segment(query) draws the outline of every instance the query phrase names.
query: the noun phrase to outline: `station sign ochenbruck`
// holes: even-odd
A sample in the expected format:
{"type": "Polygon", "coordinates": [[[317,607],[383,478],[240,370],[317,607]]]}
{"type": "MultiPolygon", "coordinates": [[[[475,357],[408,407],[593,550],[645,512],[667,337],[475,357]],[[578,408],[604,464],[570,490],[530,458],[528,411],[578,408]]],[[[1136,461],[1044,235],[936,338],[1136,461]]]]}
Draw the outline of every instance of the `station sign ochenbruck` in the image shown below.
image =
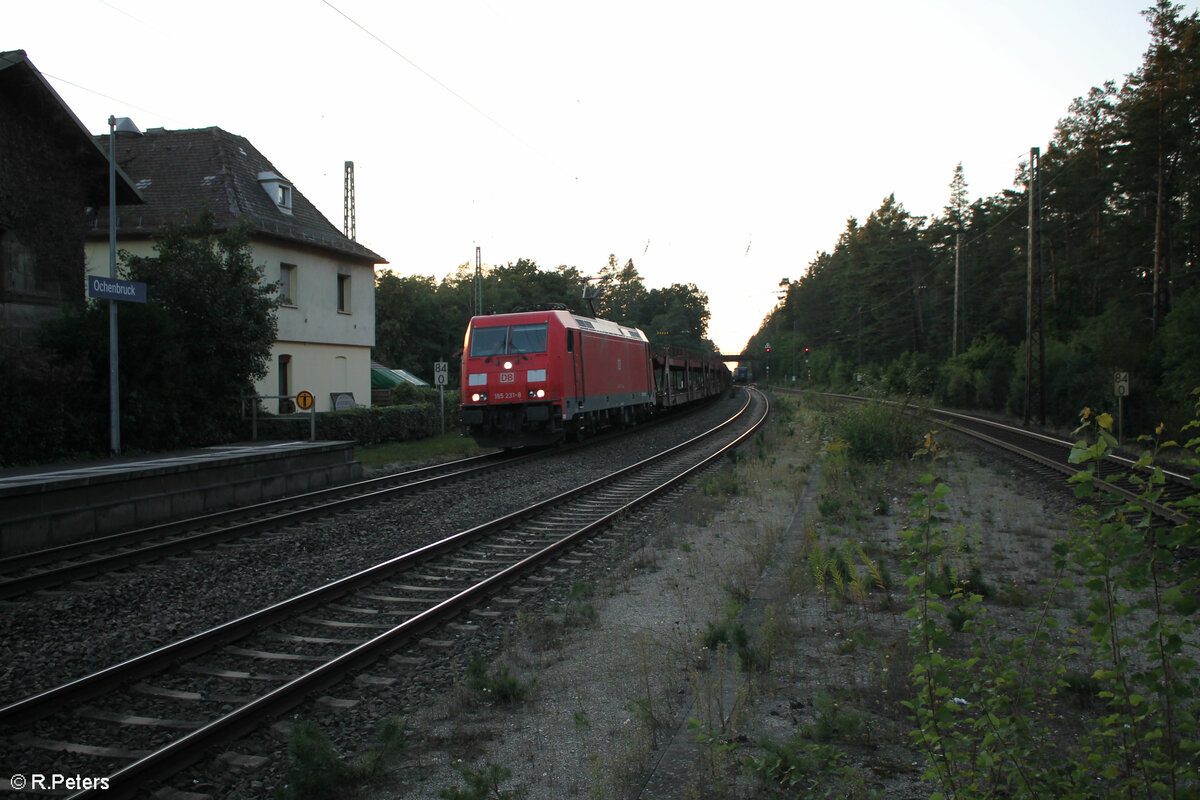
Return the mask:
{"type": "Polygon", "coordinates": [[[142,303],[147,303],[147,289],[145,283],[113,278],[96,276],[88,276],[88,294],[90,298],[142,303]]]}

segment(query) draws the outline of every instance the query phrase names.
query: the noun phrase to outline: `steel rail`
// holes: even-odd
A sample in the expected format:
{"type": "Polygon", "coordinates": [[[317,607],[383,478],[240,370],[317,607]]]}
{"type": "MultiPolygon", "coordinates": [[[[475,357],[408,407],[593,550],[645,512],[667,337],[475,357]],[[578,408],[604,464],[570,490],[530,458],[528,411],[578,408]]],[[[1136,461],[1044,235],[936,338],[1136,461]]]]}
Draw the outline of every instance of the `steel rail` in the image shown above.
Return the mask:
{"type": "MultiPolygon", "coordinates": [[[[1069,463],[1068,456],[1076,446],[1075,442],[1000,422],[959,412],[935,408],[924,409],[943,424],[960,433],[1003,449],[1017,456],[1034,462],[1069,478],[1083,471],[1083,465],[1069,463]],[[1008,441],[985,432],[981,428],[991,429],[1017,439],[1030,440],[1055,449],[1060,455],[1053,457],[1039,453],[1014,441],[1008,441]]],[[[1188,524],[1194,519],[1172,507],[1143,499],[1139,488],[1108,479],[1121,470],[1132,470],[1137,463],[1133,460],[1115,453],[1107,453],[1101,465],[1096,483],[1098,489],[1113,493],[1143,506],[1152,514],[1175,524],[1188,524]]],[[[1163,474],[1178,490],[1192,492],[1192,477],[1175,471],[1164,469],[1163,474]]],[[[869,402],[869,398],[833,393],[818,393],[822,396],[862,403],[869,402]]],[[[895,406],[902,405],[893,401],[877,401],[895,406]]]]}
{"type": "MultiPolygon", "coordinates": [[[[543,457],[544,453],[538,452],[515,457],[502,458],[489,454],[449,463],[472,462],[469,466],[446,473],[446,464],[424,468],[223,511],[92,540],[85,544],[101,545],[107,548],[127,546],[152,537],[172,536],[164,541],[145,543],[133,550],[116,552],[22,576],[0,579],[0,600],[118,569],[242,537],[267,529],[281,527],[419,490],[445,482],[469,477],[543,457]],[[215,525],[225,526],[192,533],[181,533],[182,529],[215,525]],[[416,477],[399,485],[386,485],[409,476],[416,477]],[[384,488],[369,488],[383,484],[384,488]]],[[[83,547],[84,542],[38,553],[64,552],[83,547]]]]}
{"type": "Polygon", "coordinates": [[[318,501],[324,498],[384,485],[399,480],[413,479],[436,474],[441,470],[496,460],[499,454],[490,453],[376,477],[252,504],[202,514],[43,549],[0,558],[0,573],[5,574],[46,564],[87,555],[100,549],[127,546],[149,538],[168,536],[202,527],[224,524],[249,515],[265,514],[300,503],[318,501]]]}
{"type": "MultiPolygon", "coordinates": [[[[63,708],[96,697],[116,687],[212,649],[375,582],[395,572],[456,549],[495,530],[502,528],[643,470],[719,432],[747,412],[750,400],[729,419],[704,433],[659,454],[537,504],[441,540],[271,606],[0,709],[0,726],[7,729],[26,725],[63,708]]],[[[561,543],[527,558],[429,610],[282,687],[169,745],[167,751],[135,762],[112,776],[122,787],[128,778],[130,791],[174,763],[171,773],[182,767],[181,753],[202,753],[217,737],[235,738],[274,710],[295,705],[309,692],[337,681],[339,675],[381,655],[386,647],[393,647],[434,625],[484,593],[519,576],[638,503],[642,503],[708,463],[750,435],[763,422],[760,418],[749,431],[697,464],[564,539],[561,543]]],[[[113,793],[113,782],[104,797],[127,796],[113,793]]]]}
{"type": "Polygon", "coordinates": [[[459,548],[466,543],[599,488],[682,450],[716,433],[747,411],[749,400],[737,413],[713,428],[665,451],[568,491],[455,534],[259,610],[55,688],[29,697],[0,709],[0,728],[32,722],[66,705],[74,704],[103,692],[126,679],[142,677],[180,659],[193,657],[275,622],[352,592],[389,574],[459,548]]]}
{"type": "MultiPolygon", "coordinates": [[[[1053,470],[1067,478],[1072,477],[1084,470],[1084,466],[1045,456],[1023,447],[1018,443],[1008,442],[948,419],[942,419],[944,424],[960,433],[1008,451],[1021,458],[1033,461],[1053,470]]],[[[1126,486],[1109,478],[1101,471],[1094,484],[1099,490],[1112,493],[1139,504],[1152,514],[1178,525],[1190,523],[1192,518],[1169,506],[1143,498],[1140,490],[1126,486]]],[[[1075,445],[1064,441],[1038,435],[1034,435],[1050,442],[1060,442],[1068,454],[1075,445]]],[[[1127,464],[1131,467],[1134,462],[1127,458],[1116,456],[1105,456],[1108,460],[1123,465],[1127,464]]],[[[1185,479],[1177,473],[1168,473],[1177,480],[1185,479]]]]}
{"type": "MultiPolygon", "coordinates": [[[[278,688],[112,774],[107,789],[86,790],[71,796],[72,800],[99,798],[106,800],[131,797],[146,783],[164,780],[200,758],[213,746],[238,738],[259,726],[264,718],[274,717],[293,708],[314,692],[329,688],[351,673],[362,669],[398,647],[461,613],[465,609],[561,555],[579,541],[602,529],[633,509],[654,499],[734,448],[758,430],[769,412],[769,404],[761,418],[745,432],[710,455],[629,501],[533,554],[479,582],[387,631],[278,688]]],[[[676,447],[538,505],[559,505],[563,500],[617,480],[622,476],[661,460],[715,433],[715,428],[676,447]]],[[[749,407],[749,400],[740,412],[721,426],[726,426],[749,407]]],[[[535,506],[516,513],[524,517],[535,506]]]]}
{"type": "MultiPolygon", "coordinates": [[[[0,601],[50,587],[249,535],[264,529],[280,527],[450,481],[478,475],[501,467],[517,465],[618,437],[620,432],[593,437],[583,444],[570,444],[557,448],[540,448],[528,453],[493,452],[340,485],[245,506],[233,508],[0,559],[0,575],[117,548],[136,547],[16,577],[0,577],[0,601]],[[165,541],[148,542],[156,537],[165,541]]],[[[669,413],[640,426],[643,430],[648,426],[662,424],[675,417],[669,413]]]]}

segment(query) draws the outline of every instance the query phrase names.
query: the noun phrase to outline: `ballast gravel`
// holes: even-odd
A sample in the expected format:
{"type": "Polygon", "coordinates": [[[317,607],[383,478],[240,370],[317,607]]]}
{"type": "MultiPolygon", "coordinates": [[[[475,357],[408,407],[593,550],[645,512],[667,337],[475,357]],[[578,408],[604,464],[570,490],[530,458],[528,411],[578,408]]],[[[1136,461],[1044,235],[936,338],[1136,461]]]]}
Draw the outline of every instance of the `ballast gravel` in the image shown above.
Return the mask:
{"type": "MultiPolygon", "coordinates": [[[[713,766],[703,763],[687,718],[697,716],[710,730],[747,699],[727,694],[737,688],[736,667],[696,662],[698,632],[719,614],[733,584],[750,585],[749,607],[777,600],[784,559],[812,515],[814,473],[794,495],[774,505],[757,486],[725,502],[710,501],[693,484],[603,536],[545,591],[524,596],[521,611],[490,620],[464,617],[461,631],[437,634],[441,641],[399,652],[371,671],[400,679],[393,686],[339,685],[330,694],[360,701],[352,710],[311,702],[235,744],[237,754],[266,757],[267,764],[250,768],[219,758],[199,763],[169,783],[175,789],[234,800],[277,796],[288,787],[287,735],[297,720],[315,720],[346,762],[370,753],[377,724],[399,714],[410,741],[402,757],[370,783],[340,786],[338,796],[383,800],[437,797],[440,791],[465,786],[458,769],[502,765],[513,772],[501,788],[531,799],[579,797],[678,798],[755,796],[753,785],[703,783],[713,766]],[[512,707],[463,693],[463,666],[475,653],[491,668],[508,667],[533,689],[527,701],[512,707]],[[557,628],[545,621],[563,618],[565,590],[577,581],[595,588],[593,621],[557,628]],[[767,530],[783,533],[767,563],[747,563],[748,541],[767,530]]],[[[726,399],[695,416],[636,433],[616,443],[495,476],[468,492],[453,490],[422,495],[93,582],[64,593],[0,605],[0,632],[19,654],[0,667],[0,703],[223,621],[613,470],[659,449],[663,442],[683,440],[729,416],[739,403],[726,399]]],[[[838,635],[842,625],[811,604],[787,608],[801,626],[802,646],[788,680],[750,701],[738,728],[783,738],[813,715],[812,698],[821,685],[860,678],[838,635]]],[[[1044,520],[1062,517],[1047,487],[1011,480],[991,489],[996,458],[971,461],[960,502],[978,519],[996,516],[986,532],[1004,536],[988,546],[1013,549],[1012,560],[1028,573],[1040,560],[1029,551],[1044,520]]],[[[911,751],[877,748],[853,756],[885,797],[928,797],[911,751]]],[[[878,521],[892,532],[904,519],[899,511],[878,521]]],[[[782,475],[798,465],[781,462],[774,466],[782,475]]]]}
{"type": "Polygon", "coordinates": [[[0,603],[0,637],[8,651],[0,666],[0,706],[10,703],[238,617],[603,476],[713,427],[736,411],[740,402],[726,396],[701,410],[599,445],[563,453],[474,479],[241,540],[0,603]]]}

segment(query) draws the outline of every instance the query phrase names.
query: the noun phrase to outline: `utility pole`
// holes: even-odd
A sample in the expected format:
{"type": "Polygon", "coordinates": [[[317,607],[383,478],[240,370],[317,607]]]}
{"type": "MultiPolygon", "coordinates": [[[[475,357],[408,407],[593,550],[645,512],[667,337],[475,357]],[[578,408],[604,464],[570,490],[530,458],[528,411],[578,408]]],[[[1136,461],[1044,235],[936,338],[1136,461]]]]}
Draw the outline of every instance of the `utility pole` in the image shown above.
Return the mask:
{"type": "Polygon", "coordinates": [[[953,321],[952,350],[952,357],[957,356],[958,350],[959,322],[960,282],[960,263],[961,231],[956,232],[955,255],[954,286],[953,321]]]}
{"type": "Polygon", "coordinates": [[[344,161],[344,235],[352,241],[356,241],[355,200],[354,169],[354,161],[344,161]]]}
{"type": "Polygon", "coordinates": [[[1028,198],[1029,205],[1028,222],[1027,313],[1025,371],[1024,425],[1029,426],[1035,387],[1038,395],[1038,418],[1040,425],[1045,423],[1044,354],[1041,263],[1040,258],[1040,204],[1038,180],[1040,157],[1040,149],[1034,146],[1030,152],[1028,198]]]}
{"type": "Polygon", "coordinates": [[[798,371],[799,343],[798,334],[798,320],[793,319],[793,338],[792,342],[793,350],[793,372],[792,383],[794,385],[798,371]]]}
{"type": "Polygon", "coordinates": [[[481,249],[478,245],[476,248],[476,263],[474,285],[474,299],[475,315],[482,315],[482,283],[481,260],[481,249]]]}
{"type": "Polygon", "coordinates": [[[862,331],[862,305],[860,304],[857,308],[857,335],[856,339],[857,347],[857,361],[856,366],[861,366],[863,362],[862,331]]]}

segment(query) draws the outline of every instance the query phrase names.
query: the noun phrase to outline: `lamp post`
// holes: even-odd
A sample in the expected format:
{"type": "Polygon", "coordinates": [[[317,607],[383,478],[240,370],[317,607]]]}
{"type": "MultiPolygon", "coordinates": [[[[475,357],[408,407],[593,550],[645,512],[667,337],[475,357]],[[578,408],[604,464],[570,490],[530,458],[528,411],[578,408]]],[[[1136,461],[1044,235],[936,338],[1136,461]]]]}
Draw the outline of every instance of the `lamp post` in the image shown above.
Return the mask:
{"type": "MultiPolygon", "coordinates": [[[[110,383],[110,454],[114,457],[119,456],[121,451],[120,432],[118,330],[117,301],[109,298],[109,330],[110,348],[109,361],[110,383]]],[[[109,253],[110,279],[117,279],[116,254],[116,189],[115,141],[117,132],[141,135],[140,131],[130,118],[117,118],[110,115],[109,162],[109,253]]]]}

